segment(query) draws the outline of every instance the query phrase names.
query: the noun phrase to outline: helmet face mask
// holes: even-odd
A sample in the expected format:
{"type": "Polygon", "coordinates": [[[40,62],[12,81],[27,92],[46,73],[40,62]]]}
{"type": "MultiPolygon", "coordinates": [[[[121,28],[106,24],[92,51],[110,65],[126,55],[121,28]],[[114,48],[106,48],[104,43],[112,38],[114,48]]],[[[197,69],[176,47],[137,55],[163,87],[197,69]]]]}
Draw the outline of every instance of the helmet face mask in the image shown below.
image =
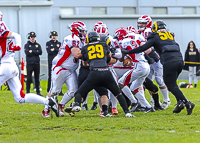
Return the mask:
{"type": "Polygon", "coordinates": [[[70,26],[70,31],[77,36],[82,40],[84,40],[86,36],[85,36],[87,32],[86,25],[81,21],[74,21],[70,26]]]}
{"type": "Polygon", "coordinates": [[[143,31],[147,28],[151,28],[152,22],[152,20],[150,16],[146,15],[143,15],[139,17],[138,20],[137,24],[138,28],[138,30],[143,31]]]}

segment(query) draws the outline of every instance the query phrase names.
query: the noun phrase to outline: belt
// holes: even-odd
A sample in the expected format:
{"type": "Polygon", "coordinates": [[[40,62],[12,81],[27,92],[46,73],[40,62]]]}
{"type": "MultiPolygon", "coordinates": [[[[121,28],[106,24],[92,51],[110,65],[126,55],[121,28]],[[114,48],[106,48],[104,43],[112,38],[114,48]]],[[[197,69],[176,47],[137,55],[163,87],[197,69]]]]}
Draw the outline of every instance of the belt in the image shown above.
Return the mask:
{"type": "Polygon", "coordinates": [[[108,71],[110,69],[108,68],[93,68],[92,71],[108,71]]]}

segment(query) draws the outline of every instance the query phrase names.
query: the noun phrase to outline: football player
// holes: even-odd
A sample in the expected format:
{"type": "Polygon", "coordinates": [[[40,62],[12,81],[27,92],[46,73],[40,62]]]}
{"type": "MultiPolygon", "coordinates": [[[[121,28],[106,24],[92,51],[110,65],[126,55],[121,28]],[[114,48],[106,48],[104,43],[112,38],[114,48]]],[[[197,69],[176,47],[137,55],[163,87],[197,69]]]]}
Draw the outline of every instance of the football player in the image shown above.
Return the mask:
{"type": "MultiPolygon", "coordinates": [[[[121,89],[124,93],[126,95],[132,96],[131,95],[133,94],[128,89],[128,85],[130,85],[130,88],[133,93],[138,100],[142,107],[144,107],[146,113],[151,111],[154,112],[154,110],[151,106],[146,99],[144,95],[144,91],[142,87],[143,83],[145,80],[145,79],[149,73],[150,69],[149,65],[146,59],[145,58],[144,53],[139,53],[141,54],[130,54],[126,56],[129,56],[132,60],[133,66],[134,68],[128,71],[120,78],[118,82],[121,89]]],[[[129,38],[123,38],[123,33],[125,33],[125,30],[121,29],[115,31],[115,34],[118,39],[123,39],[121,45],[122,49],[125,49],[130,50],[135,48],[139,46],[141,42],[145,41],[145,40],[141,35],[137,34],[135,34],[133,39],[129,38]]],[[[138,104],[138,103],[134,101],[130,101],[132,102],[132,108],[129,110],[133,111],[137,108],[138,104]]]]}
{"type": "Polygon", "coordinates": [[[51,97],[52,98],[45,98],[33,93],[30,93],[24,94],[22,88],[19,78],[19,70],[14,59],[15,53],[15,51],[19,51],[21,48],[21,36],[18,34],[14,32],[9,31],[9,30],[4,21],[2,21],[3,15],[1,11],[0,12],[0,60],[0,86],[1,86],[6,82],[8,84],[16,102],[21,104],[24,103],[34,103],[43,104],[47,106],[52,109],[55,113],[57,117],[59,116],[58,111],[58,106],[55,99],[51,97]],[[14,46],[14,42],[15,40],[15,44],[14,46]]]}
{"type": "MultiPolygon", "coordinates": [[[[163,101],[161,106],[165,109],[171,104],[169,97],[168,89],[167,88],[163,80],[163,67],[161,63],[160,62],[158,54],[154,51],[147,51],[149,52],[148,54],[146,50],[146,52],[149,57],[153,58],[155,61],[154,63],[150,65],[150,74],[147,76],[153,81],[155,77],[155,80],[156,82],[159,86],[161,92],[163,96],[163,101]]],[[[152,20],[150,16],[146,15],[143,15],[139,17],[137,23],[138,28],[138,32],[146,39],[147,39],[147,36],[152,32],[151,30],[152,20]]],[[[154,100],[152,99],[151,99],[152,101],[154,100]]]]}
{"type": "MultiPolygon", "coordinates": [[[[53,59],[52,64],[52,80],[51,87],[47,96],[52,97],[58,95],[60,92],[64,83],[66,84],[68,90],[67,91],[62,98],[58,105],[59,105],[59,112],[60,116],[64,116],[63,110],[65,105],[74,97],[74,94],[78,88],[77,74],[75,70],[76,70],[79,64],[79,59],[82,55],[81,54],[81,49],[83,45],[83,43],[85,39],[86,29],[87,31],[86,26],[83,22],[79,21],[76,21],[71,24],[70,28],[71,34],[65,37],[62,43],[58,53],[56,57],[53,59]]],[[[49,110],[46,106],[43,112],[43,116],[45,117],[49,117],[49,110]]]]}
{"type": "Polygon", "coordinates": [[[177,84],[177,79],[183,68],[184,63],[183,60],[182,54],[181,54],[179,45],[175,42],[173,34],[172,34],[166,30],[166,26],[165,22],[161,20],[156,20],[158,21],[155,21],[152,27],[152,33],[147,37],[147,41],[144,45],[137,48],[131,50],[127,50],[123,49],[121,53],[128,54],[140,53],[152,47],[153,46],[156,51],[160,56],[160,60],[162,65],[163,65],[163,78],[166,85],[169,91],[176,97],[177,101],[177,105],[173,111],[173,113],[180,113],[182,109],[186,106],[187,111],[187,115],[191,115],[194,107],[195,107],[195,104],[188,100],[184,95],[179,88],[177,84]]]}

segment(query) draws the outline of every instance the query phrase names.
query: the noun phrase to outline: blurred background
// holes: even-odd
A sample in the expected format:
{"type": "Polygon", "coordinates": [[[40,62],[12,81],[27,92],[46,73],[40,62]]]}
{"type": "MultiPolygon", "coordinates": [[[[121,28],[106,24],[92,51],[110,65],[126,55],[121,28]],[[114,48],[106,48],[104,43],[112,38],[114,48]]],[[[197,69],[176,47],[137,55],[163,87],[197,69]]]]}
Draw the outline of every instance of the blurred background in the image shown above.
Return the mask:
{"type": "MultiPolygon", "coordinates": [[[[94,25],[98,21],[103,21],[107,25],[110,35],[113,35],[114,30],[119,27],[125,27],[131,25],[137,28],[137,20],[140,15],[146,14],[152,17],[153,22],[159,19],[165,20],[168,30],[175,33],[175,39],[180,46],[183,57],[189,41],[193,40],[198,48],[200,47],[200,0],[170,0],[166,1],[158,0],[5,0],[0,0],[0,10],[3,14],[3,19],[10,30],[19,33],[22,38],[22,48],[27,41],[27,34],[32,31],[36,32],[36,41],[42,46],[43,53],[40,57],[41,61],[41,70],[42,80],[47,80],[47,61],[46,42],[50,40],[49,35],[50,31],[54,30],[58,32],[58,40],[62,42],[64,37],[70,34],[68,27],[74,20],[82,20],[86,25],[88,31],[91,31],[94,25]]],[[[25,58],[24,49],[19,52],[16,52],[15,59],[19,64],[22,57],[25,58]]],[[[188,79],[187,71],[183,71],[178,79],[184,80],[188,79]]]]}

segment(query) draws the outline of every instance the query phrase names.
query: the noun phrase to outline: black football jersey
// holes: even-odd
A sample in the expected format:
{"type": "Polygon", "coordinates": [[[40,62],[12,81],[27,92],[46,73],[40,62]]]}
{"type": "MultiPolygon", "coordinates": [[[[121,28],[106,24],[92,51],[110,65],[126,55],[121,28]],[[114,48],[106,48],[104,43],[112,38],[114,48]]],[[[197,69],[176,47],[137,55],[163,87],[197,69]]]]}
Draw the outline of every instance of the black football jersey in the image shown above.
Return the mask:
{"type": "Polygon", "coordinates": [[[107,44],[104,42],[101,42],[97,43],[89,44],[85,46],[81,49],[82,59],[85,61],[87,61],[90,67],[90,69],[95,68],[103,68],[108,67],[107,60],[107,56],[110,52],[110,51],[107,44]]]}

